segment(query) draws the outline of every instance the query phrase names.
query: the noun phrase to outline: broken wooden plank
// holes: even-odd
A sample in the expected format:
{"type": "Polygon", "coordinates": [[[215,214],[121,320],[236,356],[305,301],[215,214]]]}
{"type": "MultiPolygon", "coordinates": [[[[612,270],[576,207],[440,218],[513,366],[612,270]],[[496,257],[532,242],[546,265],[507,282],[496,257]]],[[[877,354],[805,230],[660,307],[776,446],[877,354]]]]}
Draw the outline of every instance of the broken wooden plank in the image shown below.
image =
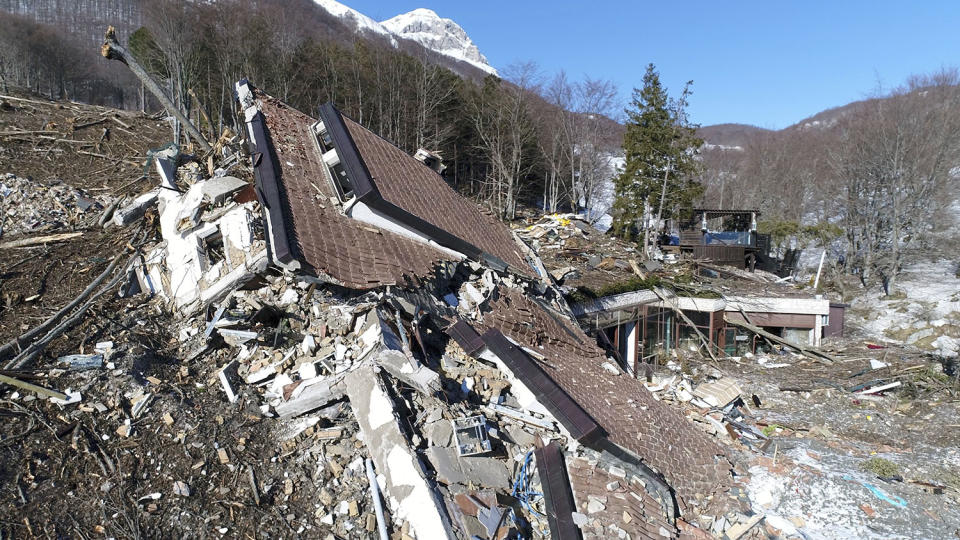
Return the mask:
{"type": "Polygon", "coordinates": [[[68,240],[81,236],[84,232],[75,232],[71,233],[63,233],[43,236],[39,237],[27,238],[0,243],[0,249],[6,249],[32,246],[68,240]]]}
{"type": "Polygon", "coordinates": [[[753,514],[751,518],[744,522],[735,524],[728,529],[727,530],[722,537],[725,540],[738,540],[748,533],[752,529],[760,523],[765,518],[765,514],[753,514]]]}
{"type": "Polygon", "coordinates": [[[4,383],[48,397],[59,399],[65,401],[69,398],[67,395],[63,393],[43,387],[22,381],[9,376],[0,374],[0,383],[4,383]]]}
{"type": "Polygon", "coordinates": [[[896,381],[891,383],[881,385],[859,391],[858,394],[865,395],[872,394],[895,388],[901,386],[902,383],[900,381],[896,381]]]}

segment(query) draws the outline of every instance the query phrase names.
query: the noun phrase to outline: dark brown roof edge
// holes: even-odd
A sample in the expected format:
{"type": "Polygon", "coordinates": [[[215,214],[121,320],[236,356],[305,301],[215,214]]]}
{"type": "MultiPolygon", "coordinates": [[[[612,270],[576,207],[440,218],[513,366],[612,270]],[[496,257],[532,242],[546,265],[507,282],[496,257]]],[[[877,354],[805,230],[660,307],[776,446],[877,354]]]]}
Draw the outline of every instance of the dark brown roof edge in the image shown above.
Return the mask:
{"type": "Polygon", "coordinates": [[[472,357],[476,357],[482,350],[486,346],[481,337],[473,328],[470,324],[461,319],[446,329],[446,333],[456,341],[467,354],[472,357]]]}
{"type": "Polygon", "coordinates": [[[552,538],[560,540],[580,540],[582,536],[578,526],[574,523],[572,514],[576,508],[570,482],[563,455],[556,443],[552,442],[548,445],[535,450],[536,464],[546,507],[546,513],[552,538]]]}
{"type": "Polygon", "coordinates": [[[319,107],[319,115],[333,141],[345,170],[353,185],[357,198],[371,207],[425,234],[443,246],[461,253],[474,260],[480,261],[502,272],[508,268],[507,263],[459,237],[411,213],[384,199],[376,185],[352,137],[343,120],[342,114],[329,101],[319,107]]]}
{"type": "Polygon", "coordinates": [[[490,329],[481,336],[468,322],[461,320],[445,330],[470,356],[476,357],[485,346],[502,361],[534,394],[537,398],[570,433],[572,437],[582,444],[588,444],[603,438],[604,432],[600,425],[538,365],[521,349],[512,343],[498,329],[490,329]]]}
{"type": "MultiPolygon", "coordinates": [[[[290,246],[286,217],[282,209],[282,197],[278,179],[280,175],[263,114],[259,110],[249,122],[255,141],[251,141],[256,190],[259,200],[268,213],[269,223],[272,230],[271,242],[266,243],[277,261],[286,266],[296,261],[290,246]]],[[[254,86],[245,79],[238,81],[238,86],[249,86],[252,90],[254,86]]]]}

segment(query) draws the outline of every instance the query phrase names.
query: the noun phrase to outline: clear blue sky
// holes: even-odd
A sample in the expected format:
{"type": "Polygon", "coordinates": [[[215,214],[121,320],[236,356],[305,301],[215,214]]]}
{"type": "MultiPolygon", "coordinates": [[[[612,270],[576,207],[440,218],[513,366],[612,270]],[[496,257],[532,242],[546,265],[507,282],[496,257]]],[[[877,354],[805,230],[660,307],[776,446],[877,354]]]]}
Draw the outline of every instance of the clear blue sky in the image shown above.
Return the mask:
{"type": "Polygon", "coordinates": [[[866,97],[881,84],[885,89],[900,84],[911,74],[932,72],[944,66],[960,66],[960,1],[798,1],[726,2],[693,0],[687,2],[528,0],[339,0],[378,21],[423,6],[459,23],[498,70],[516,61],[535,60],[547,74],[562,69],[575,78],[588,76],[612,80],[619,86],[625,103],[633,86],[639,86],[646,64],[653,61],[672,94],[678,93],[685,81],[694,80],[690,110],[692,121],[705,125],[730,122],[747,123],[769,128],[783,128],[820,111],[866,97]]]}

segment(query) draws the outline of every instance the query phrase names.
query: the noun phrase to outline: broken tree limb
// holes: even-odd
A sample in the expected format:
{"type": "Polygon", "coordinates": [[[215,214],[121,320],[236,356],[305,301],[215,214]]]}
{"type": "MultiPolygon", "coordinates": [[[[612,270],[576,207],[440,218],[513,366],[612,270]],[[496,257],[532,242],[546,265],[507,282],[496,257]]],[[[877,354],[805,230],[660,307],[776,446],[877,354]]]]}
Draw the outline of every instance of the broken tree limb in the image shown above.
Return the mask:
{"type": "MultiPolygon", "coordinates": [[[[737,304],[739,312],[743,317],[745,321],[749,324],[756,326],[741,305],[737,304]]],[[[773,348],[773,342],[768,338],[764,336],[761,336],[770,347],[773,348]]]]}
{"type": "Polygon", "coordinates": [[[30,238],[26,238],[17,240],[0,243],[0,249],[6,249],[23,247],[27,247],[68,240],[74,238],[81,236],[83,232],[75,232],[71,233],[63,233],[30,238]]]}
{"type": "Polygon", "coordinates": [[[16,97],[5,95],[0,95],[0,99],[11,101],[16,101],[37,104],[50,106],[51,105],[57,105],[57,102],[53,101],[41,101],[23,98],[16,97]]]}
{"type": "Polygon", "coordinates": [[[204,108],[200,100],[192,88],[188,88],[188,94],[196,105],[199,112],[203,119],[212,130],[213,125],[204,108]]]}
{"type": "Polygon", "coordinates": [[[31,340],[36,336],[46,331],[82,302],[111,274],[116,267],[120,259],[118,254],[110,263],[104,271],[73,300],[63,308],[39,325],[21,335],[0,347],[0,358],[6,356],[10,351],[19,350],[22,344],[31,340]]]}
{"type": "Polygon", "coordinates": [[[692,321],[685,315],[681,309],[677,306],[664,294],[656,287],[653,287],[651,290],[662,300],[664,304],[676,313],[689,327],[693,329],[703,345],[706,347],[708,353],[712,360],[719,362],[713,350],[711,342],[707,339],[692,321]]]}
{"type": "Polygon", "coordinates": [[[68,396],[63,393],[36,385],[19,380],[9,376],[0,374],[0,383],[4,383],[48,397],[55,398],[63,400],[67,400],[68,396]]]}
{"type": "Polygon", "coordinates": [[[4,131],[0,132],[0,136],[16,136],[35,135],[58,134],[60,133],[56,131],[46,130],[13,130],[9,131],[4,131]]]}
{"type": "Polygon", "coordinates": [[[85,128],[100,124],[108,120],[105,118],[100,118],[100,119],[93,121],[73,126],[73,131],[77,131],[85,128]]]}
{"type": "Polygon", "coordinates": [[[148,90],[153,94],[169,113],[173,115],[184,127],[192,138],[196,140],[205,153],[211,152],[212,148],[196,127],[190,121],[171,101],[146,71],[126,49],[120,45],[116,38],[114,26],[109,26],[105,34],[101,52],[102,56],[108,59],[117,60],[127,65],[130,69],[141,81],[148,90]]]}
{"type": "Polygon", "coordinates": [[[727,320],[726,322],[746,329],[769,340],[796,350],[807,357],[828,365],[838,362],[836,358],[828,354],[813,348],[795,343],[775,335],[749,323],[732,320],[727,320]]]}
{"type": "Polygon", "coordinates": [[[52,340],[63,334],[81,321],[89,309],[98,298],[112,289],[127,275],[127,271],[140,254],[135,253],[128,260],[121,271],[114,278],[95,293],[72,315],[48,332],[44,336],[33,343],[10,361],[4,368],[8,369],[21,369],[37,357],[52,340]]]}

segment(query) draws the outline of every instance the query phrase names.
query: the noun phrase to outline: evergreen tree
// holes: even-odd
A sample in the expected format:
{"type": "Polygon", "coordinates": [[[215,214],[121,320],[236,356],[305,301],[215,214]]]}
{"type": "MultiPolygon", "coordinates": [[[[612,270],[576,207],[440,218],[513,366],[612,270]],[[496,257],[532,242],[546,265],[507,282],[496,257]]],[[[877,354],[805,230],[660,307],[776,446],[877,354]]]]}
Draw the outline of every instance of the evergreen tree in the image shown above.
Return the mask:
{"type": "Polygon", "coordinates": [[[643,76],[643,89],[634,89],[630,108],[625,111],[628,116],[623,146],[626,159],[624,170],[615,180],[614,233],[624,239],[633,239],[640,228],[646,211],[655,219],[678,217],[683,210],[692,208],[693,201],[702,196],[703,187],[693,179],[699,165],[694,155],[703,142],[695,136],[697,126],[689,123],[685,109],[692,81],[688,82],[679,99],[671,99],[660,81],[658,73],[651,62],[643,76]]]}

